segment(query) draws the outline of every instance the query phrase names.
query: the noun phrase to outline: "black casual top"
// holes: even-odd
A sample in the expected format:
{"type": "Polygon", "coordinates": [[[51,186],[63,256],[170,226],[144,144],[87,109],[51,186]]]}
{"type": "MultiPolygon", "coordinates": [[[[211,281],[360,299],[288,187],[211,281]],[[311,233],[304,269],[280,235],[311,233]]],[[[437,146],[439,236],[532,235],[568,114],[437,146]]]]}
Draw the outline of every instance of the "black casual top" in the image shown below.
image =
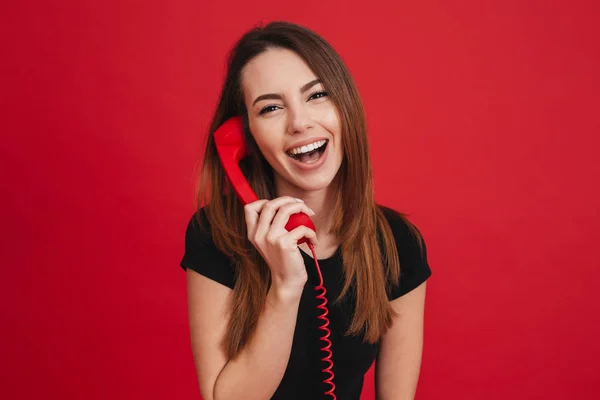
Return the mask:
{"type": "MultiPolygon", "coordinates": [[[[323,311],[316,308],[319,303],[314,288],[319,282],[315,264],[311,256],[301,250],[308,273],[308,280],[301,297],[290,357],[284,376],[272,398],[289,400],[300,399],[331,399],[323,393],[331,386],[322,382],[330,376],[320,371],[329,365],[320,359],[326,355],[319,350],[325,343],[319,339],[324,332],[318,328],[324,322],[317,318],[323,311]]],[[[334,256],[318,260],[327,294],[331,335],[331,346],[336,397],[341,400],[359,400],[363,385],[364,375],[375,360],[380,343],[371,344],[365,343],[358,337],[345,336],[352,314],[348,296],[341,303],[333,304],[343,285],[341,250],[339,247],[334,256]]],[[[431,276],[424,243],[422,252],[417,239],[406,224],[395,211],[387,207],[381,206],[390,224],[397,246],[401,271],[400,284],[392,290],[388,297],[393,300],[413,290],[431,276]]],[[[185,241],[185,252],[180,265],[184,269],[189,268],[230,288],[234,288],[235,276],[234,269],[226,256],[217,249],[211,239],[210,234],[199,230],[195,215],[188,224],[185,241]]],[[[197,213],[203,221],[203,225],[209,226],[204,211],[200,209],[197,213]]]]}

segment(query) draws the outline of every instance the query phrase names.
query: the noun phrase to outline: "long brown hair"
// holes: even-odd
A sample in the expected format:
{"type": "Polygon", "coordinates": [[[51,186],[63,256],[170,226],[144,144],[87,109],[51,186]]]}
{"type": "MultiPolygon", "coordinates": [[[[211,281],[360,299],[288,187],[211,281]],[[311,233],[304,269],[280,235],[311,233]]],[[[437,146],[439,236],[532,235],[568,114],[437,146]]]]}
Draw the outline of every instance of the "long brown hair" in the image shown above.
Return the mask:
{"type": "Polygon", "coordinates": [[[235,263],[236,277],[228,327],[223,346],[229,358],[234,358],[249,340],[254,331],[270,285],[270,270],[258,252],[247,238],[243,206],[229,187],[217,154],[213,137],[215,130],[230,117],[242,115],[249,156],[241,162],[242,171],[259,198],[274,199],[273,170],[261,154],[248,129],[247,112],[241,87],[241,73],[245,65],[254,57],[271,48],[285,48],[295,52],[304,59],[323,84],[339,113],[341,125],[344,158],[338,174],[332,233],[341,240],[341,252],[344,268],[344,285],[337,301],[341,300],[346,294],[353,294],[354,313],[347,335],[364,335],[364,341],[375,343],[391,325],[394,314],[387,297],[388,286],[399,281],[400,269],[395,240],[386,219],[374,199],[372,168],[369,153],[366,121],[360,96],[351,75],[335,50],[320,36],[307,28],[290,23],[277,21],[251,29],[236,44],[228,56],[226,76],[208,135],[198,190],[198,207],[204,207],[214,244],[235,263]]]}

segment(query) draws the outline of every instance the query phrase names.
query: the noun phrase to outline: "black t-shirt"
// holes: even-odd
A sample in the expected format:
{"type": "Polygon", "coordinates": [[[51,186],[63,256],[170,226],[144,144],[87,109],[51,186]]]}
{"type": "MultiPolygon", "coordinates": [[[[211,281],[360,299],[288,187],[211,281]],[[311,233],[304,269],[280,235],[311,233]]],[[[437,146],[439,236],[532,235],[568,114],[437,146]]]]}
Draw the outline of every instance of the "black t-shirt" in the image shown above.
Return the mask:
{"type": "MultiPolygon", "coordinates": [[[[324,322],[317,318],[323,311],[316,308],[320,301],[314,297],[318,294],[313,288],[320,283],[312,256],[301,250],[308,273],[308,281],[304,289],[300,302],[290,358],[284,376],[272,398],[289,400],[298,399],[328,399],[332,397],[322,394],[331,388],[322,381],[330,376],[320,371],[329,365],[320,360],[325,355],[320,349],[325,343],[319,339],[324,332],[318,328],[324,322]]],[[[336,397],[341,400],[359,400],[363,385],[364,375],[371,366],[377,355],[379,343],[371,344],[363,343],[361,338],[344,335],[350,323],[352,307],[348,299],[334,305],[333,301],[341,291],[343,284],[341,251],[339,247],[334,255],[326,259],[319,259],[319,264],[327,294],[331,335],[331,346],[336,397]]],[[[427,261],[425,243],[422,251],[415,236],[407,224],[394,210],[380,205],[390,224],[397,246],[401,271],[400,284],[390,292],[389,300],[395,299],[413,290],[431,276],[431,271],[427,261]]],[[[210,234],[200,230],[195,215],[190,221],[186,231],[185,252],[180,265],[184,270],[189,268],[232,289],[235,282],[235,273],[232,264],[226,256],[217,249],[211,239],[210,234]]],[[[203,208],[197,212],[205,225],[209,226],[203,208]]]]}

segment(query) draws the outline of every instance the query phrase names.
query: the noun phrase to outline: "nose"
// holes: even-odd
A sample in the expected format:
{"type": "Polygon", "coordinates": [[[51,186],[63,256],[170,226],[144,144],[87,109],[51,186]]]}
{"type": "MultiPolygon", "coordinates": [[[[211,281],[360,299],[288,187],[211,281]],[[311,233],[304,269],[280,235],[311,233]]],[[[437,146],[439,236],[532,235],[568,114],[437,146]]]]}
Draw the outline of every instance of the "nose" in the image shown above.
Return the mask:
{"type": "Polygon", "coordinates": [[[288,133],[293,135],[306,132],[308,130],[313,128],[314,123],[308,111],[301,106],[297,106],[295,107],[289,107],[288,118],[288,133]]]}

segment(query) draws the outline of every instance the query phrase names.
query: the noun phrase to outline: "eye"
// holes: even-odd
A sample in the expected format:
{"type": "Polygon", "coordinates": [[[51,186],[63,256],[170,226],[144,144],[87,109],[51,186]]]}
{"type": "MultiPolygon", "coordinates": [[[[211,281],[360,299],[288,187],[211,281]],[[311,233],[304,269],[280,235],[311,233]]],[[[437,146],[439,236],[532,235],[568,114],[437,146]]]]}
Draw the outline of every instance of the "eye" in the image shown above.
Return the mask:
{"type": "Polygon", "coordinates": [[[272,105],[270,106],[264,107],[264,108],[260,110],[259,115],[262,115],[271,112],[275,111],[275,110],[280,107],[272,105]]]}
{"type": "Polygon", "coordinates": [[[328,96],[328,93],[325,91],[320,91],[313,93],[309,98],[309,100],[323,97],[328,96]]]}

